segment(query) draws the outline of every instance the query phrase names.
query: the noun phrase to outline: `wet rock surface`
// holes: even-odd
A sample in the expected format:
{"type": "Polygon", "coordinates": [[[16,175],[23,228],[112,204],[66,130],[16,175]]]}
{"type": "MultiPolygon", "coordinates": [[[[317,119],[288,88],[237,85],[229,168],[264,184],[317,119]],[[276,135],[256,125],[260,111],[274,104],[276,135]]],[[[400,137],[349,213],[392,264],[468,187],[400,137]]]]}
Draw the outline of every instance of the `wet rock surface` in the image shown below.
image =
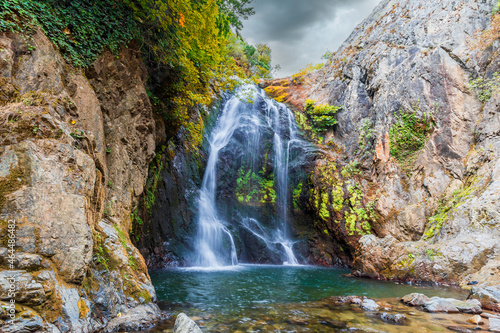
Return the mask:
{"type": "Polygon", "coordinates": [[[173,331],[173,333],[202,333],[201,329],[197,326],[195,322],[189,318],[186,314],[182,313],[180,313],[177,317],[175,323],[173,331]]]}
{"type": "Polygon", "coordinates": [[[406,319],[407,319],[405,315],[401,314],[389,314],[384,312],[384,313],[381,314],[381,319],[386,322],[394,324],[398,324],[400,325],[405,323],[406,319]]]}

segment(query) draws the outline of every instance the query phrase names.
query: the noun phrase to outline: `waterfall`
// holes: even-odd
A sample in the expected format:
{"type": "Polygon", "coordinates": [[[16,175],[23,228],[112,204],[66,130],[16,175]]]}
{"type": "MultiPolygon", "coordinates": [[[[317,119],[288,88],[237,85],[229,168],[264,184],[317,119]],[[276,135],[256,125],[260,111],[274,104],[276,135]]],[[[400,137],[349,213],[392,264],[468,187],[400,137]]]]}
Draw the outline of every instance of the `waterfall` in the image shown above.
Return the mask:
{"type": "Polygon", "coordinates": [[[198,230],[195,239],[195,251],[194,264],[203,267],[218,267],[234,265],[238,265],[238,258],[233,234],[236,228],[243,228],[264,243],[268,250],[279,255],[283,264],[295,265],[299,264],[293,250],[294,243],[290,238],[287,213],[289,192],[288,182],[291,152],[294,147],[299,147],[304,144],[300,137],[293,113],[285,106],[268,98],[263,91],[252,85],[245,85],[225,103],[209,139],[209,156],[199,196],[198,230]],[[236,227],[221,218],[217,208],[217,171],[220,155],[237,135],[234,133],[241,133],[247,146],[243,149],[244,159],[250,161],[250,170],[256,170],[258,164],[263,162],[258,159],[263,133],[272,133],[272,146],[274,185],[276,193],[276,213],[271,227],[262,225],[257,219],[250,216],[245,216],[240,218],[236,227]]]}

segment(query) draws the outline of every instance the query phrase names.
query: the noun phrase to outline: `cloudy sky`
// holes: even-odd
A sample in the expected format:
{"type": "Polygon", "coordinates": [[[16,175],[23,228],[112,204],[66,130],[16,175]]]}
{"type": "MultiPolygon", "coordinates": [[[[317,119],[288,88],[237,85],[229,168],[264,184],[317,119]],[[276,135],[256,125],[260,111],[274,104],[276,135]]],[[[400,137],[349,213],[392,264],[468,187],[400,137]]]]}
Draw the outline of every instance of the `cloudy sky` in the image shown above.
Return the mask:
{"type": "Polygon", "coordinates": [[[380,0],[253,0],[252,5],[256,13],[247,20],[243,21],[244,27],[241,34],[251,44],[267,43],[272,48],[272,61],[273,65],[279,64],[282,69],[273,76],[278,77],[284,77],[297,72],[308,64],[322,62],[321,57],[326,51],[335,51],[361,21],[370,14],[380,0]]]}

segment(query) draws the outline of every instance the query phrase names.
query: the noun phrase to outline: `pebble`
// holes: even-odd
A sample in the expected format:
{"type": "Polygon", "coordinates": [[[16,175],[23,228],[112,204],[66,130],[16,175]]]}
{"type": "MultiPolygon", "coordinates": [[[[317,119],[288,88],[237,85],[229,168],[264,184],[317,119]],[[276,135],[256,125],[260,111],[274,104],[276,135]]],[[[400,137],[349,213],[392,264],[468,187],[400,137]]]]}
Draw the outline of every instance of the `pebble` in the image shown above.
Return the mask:
{"type": "Polygon", "coordinates": [[[472,317],[468,320],[468,321],[473,324],[478,325],[483,325],[484,323],[484,322],[481,316],[477,315],[476,315],[472,317]]]}

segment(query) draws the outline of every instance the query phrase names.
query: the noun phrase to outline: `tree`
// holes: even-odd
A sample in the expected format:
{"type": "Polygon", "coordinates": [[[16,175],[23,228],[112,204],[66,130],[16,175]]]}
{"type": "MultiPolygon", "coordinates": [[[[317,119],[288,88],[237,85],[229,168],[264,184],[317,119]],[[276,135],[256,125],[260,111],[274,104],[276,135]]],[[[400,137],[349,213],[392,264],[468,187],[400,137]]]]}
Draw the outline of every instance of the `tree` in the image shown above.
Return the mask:
{"type": "Polygon", "coordinates": [[[220,13],[224,18],[219,21],[225,21],[229,24],[224,25],[222,24],[219,26],[223,31],[227,33],[230,31],[230,27],[234,27],[236,35],[239,35],[239,31],[243,28],[242,19],[246,20],[250,16],[255,14],[253,7],[247,7],[253,0],[219,0],[218,2],[220,13]]]}

